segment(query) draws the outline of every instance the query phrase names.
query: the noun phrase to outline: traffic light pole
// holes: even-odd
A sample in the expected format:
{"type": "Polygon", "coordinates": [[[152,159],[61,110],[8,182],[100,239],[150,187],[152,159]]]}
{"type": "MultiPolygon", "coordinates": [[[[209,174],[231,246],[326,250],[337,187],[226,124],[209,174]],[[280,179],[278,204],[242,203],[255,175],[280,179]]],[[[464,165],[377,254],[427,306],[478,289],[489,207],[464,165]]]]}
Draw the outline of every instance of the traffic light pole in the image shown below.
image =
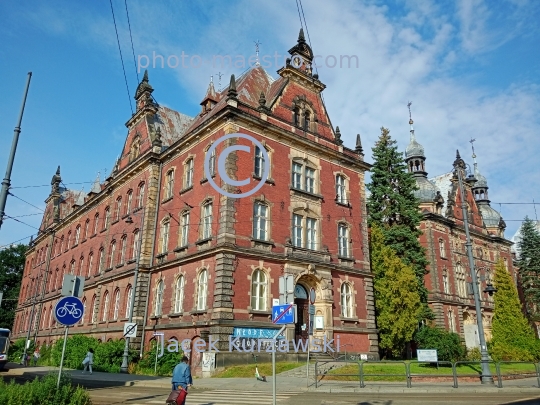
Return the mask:
{"type": "Polygon", "coordinates": [[[21,125],[26,101],[31,78],[33,72],[29,72],[21,108],[17,125],[14,130],[14,134],[13,138],[12,145],[9,157],[5,176],[2,182],[2,185],[0,193],[0,229],[2,225],[5,213],[5,209],[7,197],[11,183],[11,174],[12,170],[17,146],[19,137],[21,130],[21,125]]]}

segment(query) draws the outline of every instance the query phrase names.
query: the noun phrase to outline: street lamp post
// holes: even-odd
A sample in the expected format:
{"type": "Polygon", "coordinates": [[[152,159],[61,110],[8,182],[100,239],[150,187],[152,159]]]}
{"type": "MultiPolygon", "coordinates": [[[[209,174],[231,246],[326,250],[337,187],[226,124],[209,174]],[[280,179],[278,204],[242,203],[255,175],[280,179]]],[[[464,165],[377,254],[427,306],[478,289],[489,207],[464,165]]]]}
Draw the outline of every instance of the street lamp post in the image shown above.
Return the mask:
{"type": "Polygon", "coordinates": [[[461,170],[465,171],[466,165],[460,156],[459,151],[457,151],[456,161],[453,163],[457,174],[461,197],[461,204],[463,220],[466,237],[466,245],[467,253],[471,274],[476,313],[476,317],[480,344],[482,374],[481,379],[481,384],[493,384],[494,382],[489,366],[489,358],[485,338],[482,320],[480,299],[479,290],[477,282],[477,275],[475,269],[472,251],[472,245],[470,236],[467,212],[463,182],[461,170]]]}
{"type": "MultiPolygon", "coordinates": [[[[133,285],[131,291],[131,298],[128,322],[132,323],[135,303],[136,291],[140,261],[144,226],[145,210],[143,206],[141,218],[141,224],[139,232],[139,237],[137,243],[137,256],[135,269],[134,274],[134,278],[133,285]]],[[[128,373],[129,357],[129,348],[130,338],[126,336],[122,363],[120,371],[123,373],[128,373]]],[[[134,223],[130,215],[126,220],[127,223],[134,223]]]]}

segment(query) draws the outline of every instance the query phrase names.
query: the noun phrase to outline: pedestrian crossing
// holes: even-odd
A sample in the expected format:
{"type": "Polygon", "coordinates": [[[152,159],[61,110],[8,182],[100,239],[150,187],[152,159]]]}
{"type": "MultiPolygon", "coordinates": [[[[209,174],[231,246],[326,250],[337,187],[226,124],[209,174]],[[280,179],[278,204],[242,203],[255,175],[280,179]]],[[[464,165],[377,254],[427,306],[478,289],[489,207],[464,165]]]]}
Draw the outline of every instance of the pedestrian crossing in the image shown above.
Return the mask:
{"type": "MultiPolygon", "coordinates": [[[[187,397],[186,405],[262,405],[270,405],[273,403],[272,392],[266,391],[249,391],[227,390],[215,390],[199,392],[191,390],[187,397]]],[[[164,405],[167,395],[162,398],[157,398],[141,402],[128,402],[132,405],[157,404],[164,405]]],[[[278,403],[300,394],[300,392],[282,392],[275,395],[278,403]]]]}

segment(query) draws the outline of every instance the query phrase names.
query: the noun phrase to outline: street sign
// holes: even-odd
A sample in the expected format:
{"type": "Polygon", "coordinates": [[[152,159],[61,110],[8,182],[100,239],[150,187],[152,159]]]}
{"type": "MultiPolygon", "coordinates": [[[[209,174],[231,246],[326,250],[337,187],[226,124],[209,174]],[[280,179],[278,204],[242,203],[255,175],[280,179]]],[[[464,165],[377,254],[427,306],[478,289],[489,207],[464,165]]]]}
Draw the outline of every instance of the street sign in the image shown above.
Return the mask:
{"type": "Polygon", "coordinates": [[[83,296],[84,284],[85,278],[80,276],[64,275],[61,293],[62,296],[74,296],[79,298],[83,296]]]}
{"type": "MultiPolygon", "coordinates": [[[[280,305],[280,300],[275,298],[272,299],[273,304],[272,306],[280,305]]],[[[1,295],[0,297],[1,299],[1,295]]]]}
{"type": "Polygon", "coordinates": [[[272,309],[272,323],[279,325],[294,324],[296,321],[296,306],[293,304],[287,304],[283,305],[275,306],[272,309]]]}
{"type": "Polygon", "coordinates": [[[315,316],[315,306],[313,305],[309,305],[308,311],[309,315],[313,316],[314,314],[315,316]]]}
{"type": "Polygon", "coordinates": [[[309,322],[309,336],[313,336],[314,330],[314,322],[313,317],[310,317],[309,322]]]}
{"type": "Polygon", "coordinates": [[[314,304],[316,299],[316,292],[315,288],[312,287],[310,290],[309,296],[310,300],[310,304],[314,304]]]}
{"type": "Polygon", "coordinates": [[[79,298],[69,296],[71,297],[64,297],[59,300],[55,307],[54,314],[56,320],[59,323],[66,326],[71,326],[76,324],[83,317],[84,313],[84,306],[79,298]]]}
{"type": "Polygon", "coordinates": [[[294,276],[290,274],[279,277],[279,300],[281,305],[289,303],[294,303],[294,276]]]}
{"type": "Polygon", "coordinates": [[[137,324],[135,323],[126,322],[124,325],[124,338],[135,338],[137,334],[137,324]]]}

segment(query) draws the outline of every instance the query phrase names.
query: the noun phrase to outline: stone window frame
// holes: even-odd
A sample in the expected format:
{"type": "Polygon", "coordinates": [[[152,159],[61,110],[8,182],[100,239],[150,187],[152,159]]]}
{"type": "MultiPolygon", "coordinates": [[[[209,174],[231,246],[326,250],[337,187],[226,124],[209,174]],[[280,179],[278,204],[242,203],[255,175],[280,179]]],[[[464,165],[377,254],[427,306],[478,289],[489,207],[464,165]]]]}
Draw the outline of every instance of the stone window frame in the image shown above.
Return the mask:
{"type": "Polygon", "coordinates": [[[125,318],[128,319],[131,311],[131,305],[133,298],[134,300],[133,293],[133,286],[130,284],[128,284],[125,289],[124,298],[125,296],[125,318]]]}
{"type": "Polygon", "coordinates": [[[467,293],[467,278],[465,270],[465,268],[462,263],[458,261],[456,264],[455,269],[456,284],[457,288],[458,296],[461,298],[467,298],[468,294],[467,293]]]}
{"type": "Polygon", "coordinates": [[[153,306],[152,317],[161,317],[163,314],[163,307],[165,291],[166,286],[165,279],[162,275],[155,281],[154,292],[153,306]]]}
{"type": "Polygon", "coordinates": [[[355,296],[356,292],[354,288],[354,282],[349,280],[347,275],[344,280],[340,278],[339,292],[340,302],[339,300],[340,306],[340,317],[344,319],[357,319],[356,313],[357,307],[355,296]],[[350,297],[351,299],[349,308],[351,311],[351,316],[347,316],[344,311],[343,298],[343,285],[347,285],[350,290],[350,297]]]}
{"type": "Polygon", "coordinates": [[[120,248],[119,252],[118,263],[119,265],[123,265],[126,261],[127,255],[127,244],[128,246],[127,234],[123,234],[121,238],[120,239],[120,248]]]}
{"type": "Polygon", "coordinates": [[[94,224],[93,235],[96,235],[99,230],[99,219],[100,215],[99,212],[94,215],[94,224]]]}
{"type": "Polygon", "coordinates": [[[176,167],[172,167],[168,169],[165,175],[164,194],[164,201],[168,201],[168,200],[173,198],[174,196],[174,187],[175,177],[176,167]]]}
{"type": "Polygon", "coordinates": [[[85,226],[84,233],[83,241],[87,239],[89,237],[88,233],[89,233],[90,222],[90,218],[87,218],[85,222],[85,226]]]}
{"type": "Polygon", "coordinates": [[[445,241],[442,237],[438,239],[439,250],[440,258],[443,259],[447,259],[446,249],[446,245],[445,241]]]}
{"type": "Polygon", "coordinates": [[[115,201],[114,216],[114,222],[119,221],[122,215],[122,211],[121,213],[122,207],[122,196],[118,196],[115,201]]]}
{"type": "MultiPolygon", "coordinates": [[[[212,178],[216,176],[216,166],[217,168],[216,159],[216,153],[217,155],[216,149],[218,148],[214,148],[210,157],[208,161],[209,161],[209,171],[212,178]]],[[[204,149],[205,161],[209,149],[210,149],[214,142],[215,141],[211,141],[204,149]]],[[[203,176],[201,182],[207,181],[206,174],[204,170],[203,171],[203,176]]]]}
{"type": "Polygon", "coordinates": [[[124,214],[122,215],[129,215],[131,211],[132,207],[131,206],[133,202],[133,189],[130,188],[126,193],[126,198],[127,200],[125,205],[124,206],[124,214]]]}
{"type": "Polygon", "coordinates": [[[199,237],[200,237],[200,240],[205,240],[209,239],[213,237],[213,230],[214,208],[214,202],[212,196],[203,200],[201,204],[201,222],[202,224],[199,237]],[[209,224],[210,228],[209,234],[206,233],[205,212],[205,208],[209,205],[211,206],[210,213],[210,218],[211,220],[209,224]]]}
{"type": "MultiPolygon", "coordinates": [[[[266,140],[262,139],[261,142],[267,153],[268,154],[269,162],[264,162],[266,167],[268,171],[267,182],[273,183],[272,176],[272,172],[273,154],[276,151],[267,144],[266,140]]],[[[261,173],[257,173],[256,166],[257,155],[256,152],[259,146],[255,146],[254,153],[253,170],[252,177],[258,179],[262,179],[262,168],[261,173]]],[[[264,155],[261,154],[260,158],[264,160],[264,155]]]]}
{"type": "Polygon", "coordinates": [[[445,267],[443,270],[442,274],[443,292],[445,294],[451,294],[450,282],[448,273],[448,269],[445,267]]]}
{"type": "Polygon", "coordinates": [[[180,314],[184,312],[185,293],[186,281],[186,274],[180,270],[179,271],[174,278],[171,286],[174,292],[172,299],[172,303],[171,307],[172,309],[172,313],[176,314],[180,314]],[[179,299],[178,281],[182,280],[182,285],[180,294],[181,298],[179,299]]]}
{"type": "Polygon", "coordinates": [[[352,228],[352,224],[351,224],[343,218],[343,219],[337,221],[337,239],[336,239],[338,246],[338,257],[347,259],[353,257],[352,252],[353,249],[351,233],[352,228]],[[347,241],[347,254],[345,255],[342,254],[340,240],[341,238],[340,233],[340,229],[343,225],[347,231],[346,237],[347,241]]]}
{"type": "Polygon", "coordinates": [[[197,269],[196,273],[196,277],[194,279],[195,287],[193,296],[194,300],[194,312],[206,312],[208,309],[208,298],[210,274],[209,267],[204,265],[197,269]],[[204,309],[199,304],[200,293],[201,285],[200,281],[201,279],[201,274],[206,271],[206,295],[204,298],[204,309]]]}
{"type": "Polygon", "coordinates": [[[350,186],[350,177],[341,170],[333,173],[335,182],[336,194],[335,199],[336,203],[341,205],[350,206],[351,197],[350,186]],[[338,177],[343,178],[343,198],[339,195],[338,188],[338,177]]]}
{"type": "Polygon", "coordinates": [[[271,241],[271,225],[272,221],[271,216],[271,206],[267,200],[265,199],[264,195],[261,196],[253,200],[253,206],[251,222],[252,222],[252,238],[256,240],[265,241],[271,241]],[[259,238],[259,234],[256,234],[255,229],[256,223],[255,206],[260,205],[266,207],[265,226],[265,231],[266,237],[262,239],[259,238]]]}
{"type": "Polygon", "coordinates": [[[192,188],[194,184],[195,166],[195,154],[189,154],[182,163],[183,167],[183,177],[182,182],[183,184],[182,191],[188,190],[192,188]],[[189,176],[191,172],[191,178],[189,176]]]}
{"type": "Polygon", "coordinates": [[[317,114],[312,102],[308,100],[305,95],[299,95],[294,97],[291,107],[291,118],[293,126],[303,131],[315,133],[317,132],[317,114]],[[310,117],[309,127],[306,130],[305,125],[305,117],[307,111],[310,117]]]}
{"type": "Polygon", "coordinates": [[[315,251],[319,251],[321,246],[321,241],[322,233],[321,229],[322,225],[322,221],[316,212],[305,206],[300,206],[292,209],[291,216],[291,231],[293,246],[306,249],[315,251]],[[316,225],[315,245],[315,249],[307,247],[308,243],[308,237],[307,220],[308,218],[314,220],[316,225]],[[300,247],[295,244],[295,236],[294,229],[295,231],[294,218],[295,215],[300,215],[302,218],[302,242],[300,247]]]}
{"type": "Polygon", "coordinates": [[[88,261],[87,265],[86,278],[90,278],[92,274],[93,260],[94,256],[94,252],[91,250],[88,255],[88,261]]]}
{"type": "Polygon", "coordinates": [[[113,297],[113,312],[112,321],[117,321],[119,318],[120,311],[121,295],[120,289],[121,288],[117,287],[114,292],[113,297]]]}
{"type": "Polygon", "coordinates": [[[110,242],[109,247],[109,253],[107,258],[107,262],[106,269],[110,269],[110,268],[114,267],[115,263],[116,243],[116,239],[114,239],[110,242]]]}
{"type": "Polygon", "coordinates": [[[169,250],[168,251],[170,241],[170,237],[171,217],[167,215],[160,222],[159,234],[158,247],[158,254],[166,254],[169,250]]]}
{"type": "Polygon", "coordinates": [[[185,208],[180,211],[179,216],[178,239],[177,245],[182,248],[188,246],[189,242],[189,232],[191,216],[191,211],[189,208],[185,208]],[[184,224],[183,219],[187,214],[187,224],[184,224]],[[184,244],[184,228],[186,228],[185,240],[184,244]]]}
{"type": "Polygon", "coordinates": [[[137,187],[137,208],[141,210],[144,206],[144,201],[146,189],[146,182],[144,181],[140,181],[137,187]]]}
{"type": "Polygon", "coordinates": [[[77,246],[79,244],[80,238],[81,225],[79,223],[76,227],[75,231],[75,235],[74,246],[77,246]]]}
{"type": "Polygon", "coordinates": [[[102,313],[101,322],[107,322],[109,317],[110,304],[109,291],[105,290],[103,294],[103,296],[102,313]]]}
{"type": "Polygon", "coordinates": [[[250,287],[248,292],[249,300],[249,304],[248,311],[261,312],[267,312],[271,310],[270,301],[270,296],[271,278],[269,269],[266,268],[261,264],[257,266],[252,266],[252,271],[247,277],[250,283],[250,287]],[[260,272],[264,275],[265,279],[264,286],[265,284],[264,300],[265,309],[254,308],[253,303],[254,295],[253,297],[254,280],[254,276],[256,272],[260,272]]]}

